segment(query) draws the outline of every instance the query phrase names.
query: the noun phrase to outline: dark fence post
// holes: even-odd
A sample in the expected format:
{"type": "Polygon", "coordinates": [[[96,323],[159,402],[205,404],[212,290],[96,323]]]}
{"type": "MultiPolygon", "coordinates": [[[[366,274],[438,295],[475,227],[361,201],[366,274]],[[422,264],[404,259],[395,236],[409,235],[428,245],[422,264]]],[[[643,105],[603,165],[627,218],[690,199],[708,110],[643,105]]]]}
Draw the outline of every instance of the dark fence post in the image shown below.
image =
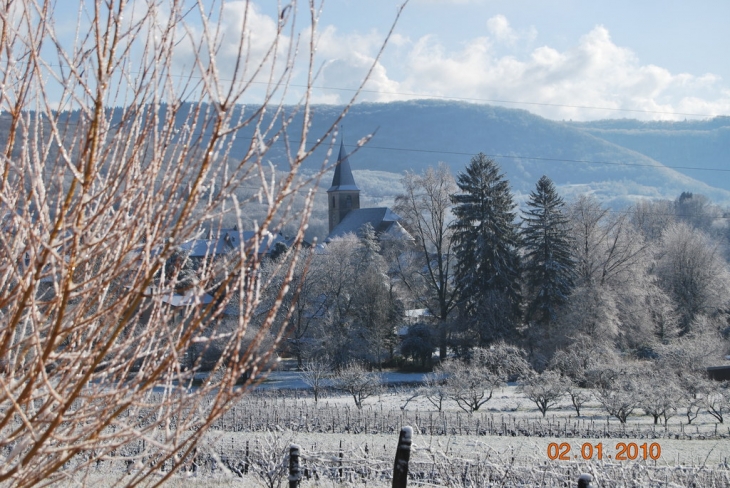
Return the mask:
{"type": "Polygon", "coordinates": [[[289,488],[298,488],[300,484],[301,479],[300,456],[300,446],[295,444],[290,444],[289,465],[289,488]]]}
{"type": "Polygon", "coordinates": [[[409,425],[401,429],[395,458],[393,474],[392,488],[406,488],[408,475],[408,466],[410,457],[410,453],[412,441],[412,434],[413,430],[409,425]]]}
{"type": "Polygon", "coordinates": [[[593,488],[593,485],[591,483],[593,480],[592,475],[588,474],[583,474],[579,477],[578,482],[578,488],[593,488]]]}
{"type": "Polygon", "coordinates": [[[244,474],[248,474],[249,470],[249,442],[247,439],[246,444],[245,454],[244,463],[244,468],[243,470],[244,474]]]}

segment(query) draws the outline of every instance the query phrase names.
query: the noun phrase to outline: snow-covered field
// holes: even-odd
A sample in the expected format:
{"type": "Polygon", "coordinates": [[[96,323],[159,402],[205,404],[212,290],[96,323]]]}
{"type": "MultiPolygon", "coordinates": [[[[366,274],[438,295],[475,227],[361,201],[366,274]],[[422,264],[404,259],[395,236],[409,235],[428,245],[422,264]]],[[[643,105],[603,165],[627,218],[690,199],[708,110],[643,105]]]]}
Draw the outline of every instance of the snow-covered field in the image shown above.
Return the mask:
{"type": "MultiPolygon", "coordinates": [[[[362,410],[356,409],[352,398],[333,393],[326,394],[316,405],[307,389],[277,389],[270,386],[296,386],[296,374],[280,375],[242,400],[209,432],[194,461],[169,486],[287,486],[286,454],[291,443],[300,444],[305,477],[301,486],[389,486],[399,430],[405,424],[414,428],[409,486],[559,486],[563,481],[574,487],[580,472],[593,474],[595,486],[730,487],[730,428],[704,413],[689,425],[681,412],[670,419],[666,428],[637,410],[624,425],[608,417],[597,402],[587,404],[578,419],[568,399],[543,417],[512,385],[496,391],[493,399],[472,415],[461,411],[449,400],[440,413],[424,398],[416,398],[405,404],[412,390],[409,386],[391,387],[366,400],[362,410]],[[626,445],[626,460],[616,460],[622,444],[626,445]],[[602,460],[597,457],[600,443],[602,460]]],[[[121,466],[109,465],[104,476],[90,473],[102,485],[125,477],[121,466]]],[[[409,383],[407,374],[398,381],[409,383]]]]}

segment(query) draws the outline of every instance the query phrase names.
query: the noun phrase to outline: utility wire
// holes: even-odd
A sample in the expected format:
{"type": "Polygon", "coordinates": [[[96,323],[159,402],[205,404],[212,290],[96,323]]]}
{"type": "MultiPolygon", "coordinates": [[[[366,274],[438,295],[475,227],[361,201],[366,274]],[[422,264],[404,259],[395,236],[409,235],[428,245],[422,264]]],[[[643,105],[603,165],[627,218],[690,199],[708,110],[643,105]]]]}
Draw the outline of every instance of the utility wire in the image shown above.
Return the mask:
{"type": "MultiPolygon", "coordinates": [[[[541,102],[521,101],[498,99],[493,99],[474,97],[459,97],[443,95],[436,95],[412,92],[402,92],[390,91],[361,89],[360,93],[367,93],[406,96],[422,98],[441,99],[447,100],[513,104],[522,105],[541,106],[563,108],[571,108],[622,112],[655,114],[700,117],[726,117],[729,115],[719,114],[705,114],[636,109],[575,105],[541,102]]],[[[335,87],[329,86],[313,85],[312,88],[341,91],[355,92],[359,90],[353,88],[335,87]]],[[[307,88],[307,85],[293,84],[289,84],[289,86],[301,88],[307,88]]],[[[253,82],[256,83],[266,83],[264,82],[253,82]]]]}
{"type": "MultiPolygon", "coordinates": [[[[637,167],[647,167],[659,169],[691,170],[725,172],[730,172],[730,168],[715,168],[691,166],[670,166],[659,163],[655,164],[585,160],[579,159],[551,158],[535,156],[515,155],[493,154],[484,154],[490,158],[497,158],[540,161],[553,162],[562,162],[586,164],[595,164],[616,166],[637,167]]],[[[406,152],[411,152],[431,154],[442,154],[464,156],[474,156],[476,153],[470,152],[409,148],[382,146],[376,146],[369,143],[361,146],[349,144],[343,144],[347,148],[353,148],[357,150],[376,149],[380,150],[406,152]]],[[[295,140],[288,140],[293,144],[297,144],[301,141],[295,140]]],[[[283,141],[279,140],[275,143],[283,143],[283,141]]]]}

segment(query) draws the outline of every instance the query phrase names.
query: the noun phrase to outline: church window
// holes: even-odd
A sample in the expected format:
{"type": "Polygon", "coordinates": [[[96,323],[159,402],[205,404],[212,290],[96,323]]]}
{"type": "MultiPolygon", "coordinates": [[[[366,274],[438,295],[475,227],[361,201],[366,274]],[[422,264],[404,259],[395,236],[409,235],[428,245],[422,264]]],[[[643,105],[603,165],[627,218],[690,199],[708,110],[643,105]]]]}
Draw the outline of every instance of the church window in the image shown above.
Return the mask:
{"type": "Polygon", "coordinates": [[[332,200],[332,204],[333,208],[336,208],[336,200],[334,196],[333,196],[332,200]]]}
{"type": "Polygon", "coordinates": [[[348,208],[348,209],[352,207],[352,199],[351,195],[347,195],[346,200],[346,208],[348,208]]]}

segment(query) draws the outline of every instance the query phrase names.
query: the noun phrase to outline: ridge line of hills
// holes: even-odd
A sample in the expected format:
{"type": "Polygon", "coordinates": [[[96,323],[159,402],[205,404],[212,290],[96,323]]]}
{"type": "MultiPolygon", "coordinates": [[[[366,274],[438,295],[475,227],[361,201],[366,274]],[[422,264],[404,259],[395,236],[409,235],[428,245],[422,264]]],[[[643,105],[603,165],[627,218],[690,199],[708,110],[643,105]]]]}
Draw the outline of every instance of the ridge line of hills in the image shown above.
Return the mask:
{"type": "MultiPolygon", "coordinates": [[[[464,169],[472,155],[482,152],[495,157],[510,183],[517,202],[523,202],[543,173],[551,178],[567,200],[585,192],[592,194],[605,204],[617,209],[640,199],[674,199],[686,191],[705,195],[718,205],[730,206],[730,167],[727,163],[730,152],[730,116],[697,121],[673,122],[648,122],[626,119],[573,122],[552,121],[519,109],[441,100],[413,100],[402,102],[355,104],[344,120],[344,143],[349,150],[362,137],[375,132],[369,144],[359,149],[350,159],[353,171],[369,171],[372,178],[379,178],[389,187],[407,170],[418,171],[445,161],[455,174],[464,169]]],[[[342,110],[342,106],[318,105],[313,107],[310,133],[313,139],[323,133],[342,110]]],[[[254,128],[246,127],[238,133],[231,152],[232,157],[247,150],[254,128]]],[[[285,171],[288,167],[284,144],[274,144],[266,158],[285,171]]],[[[329,147],[323,144],[304,165],[309,171],[319,170],[329,147]]],[[[291,126],[294,131],[301,127],[302,117],[296,114],[291,126]]],[[[0,116],[0,134],[8,130],[6,116],[0,116]]],[[[251,106],[237,106],[234,111],[251,110],[251,106]]],[[[72,123],[78,113],[68,113],[72,123]]],[[[322,185],[330,183],[325,175],[322,185]]]]}

